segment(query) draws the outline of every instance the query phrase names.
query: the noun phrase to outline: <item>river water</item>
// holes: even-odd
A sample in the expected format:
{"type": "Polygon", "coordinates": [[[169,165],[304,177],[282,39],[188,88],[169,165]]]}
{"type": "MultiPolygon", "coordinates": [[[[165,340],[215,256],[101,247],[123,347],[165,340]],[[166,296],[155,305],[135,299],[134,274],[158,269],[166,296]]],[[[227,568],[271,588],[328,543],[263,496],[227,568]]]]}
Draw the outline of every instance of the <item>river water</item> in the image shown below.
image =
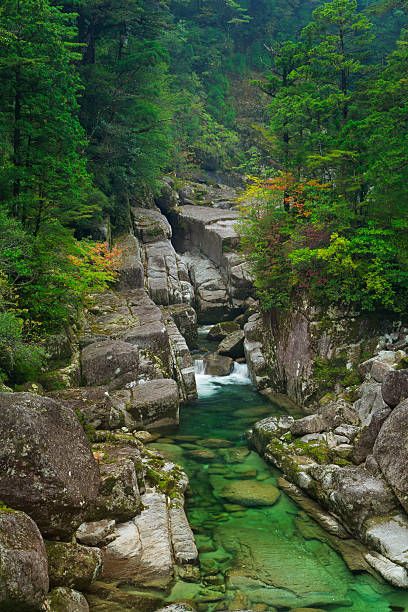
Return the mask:
{"type": "Polygon", "coordinates": [[[251,610],[255,612],[309,608],[337,612],[379,612],[408,610],[408,593],[391,587],[368,573],[351,573],[340,554],[330,545],[327,534],[285,494],[277,489],[278,472],[247,448],[244,433],[256,420],[282,411],[258,394],[249,381],[246,366],[237,364],[229,377],[204,376],[199,359],[196,364],[199,399],[182,409],[180,426],[176,433],[168,432],[153,445],[183,466],[190,479],[190,490],[186,507],[200,553],[201,580],[196,582],[185,579],[177,581],[167,601],[190,601],[199,610],[211,612],[217,610],[251,610]]]}

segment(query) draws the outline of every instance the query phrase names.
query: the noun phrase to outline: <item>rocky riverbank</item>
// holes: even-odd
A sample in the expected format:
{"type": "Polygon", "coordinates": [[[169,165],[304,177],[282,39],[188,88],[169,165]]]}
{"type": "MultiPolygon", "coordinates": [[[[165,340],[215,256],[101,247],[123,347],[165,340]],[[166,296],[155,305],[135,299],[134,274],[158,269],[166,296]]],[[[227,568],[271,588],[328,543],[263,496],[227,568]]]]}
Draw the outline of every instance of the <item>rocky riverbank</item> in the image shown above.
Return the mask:
{"type": "Polygon", "coordinates": [[[353,536],[365,544],[364,559],[392,585],[408,589],[408,482],[406,470],[408,459],[408,376],[406,348],[408,344],[407,330],[401,330],[399,334],[383,339],[383,345],[387,344],[388,350],[379,350],[376,355],[357,366],[363,382],[338,394],[327,394],[313,413],[298,420],[290,416],[267,418],[257,423],[248,434],[250,444],[269,462],[278,467],[292,484],[283,482],[283,487],[296,501],[301,502],[303,492],[317,501],[328,512],[322,517],[313,506],[311,514],[333,534],[342,538],[353,536]]]}
{"type": "MultiPolygon", "coordinates": [[[[239,291],[238,268],[244,265],[230,254],[222,261],[222,252],[230,240],[237,214],[201,208],[196,219],[191,210],[192,224],[208,230],[208,238],[217,241],[218,267],[196,243],[190,245],[194,253],[179,255],[172,246],[172,227],[158,208],[133,208],[133,232],[117,239],[121,260],[116,289],[94,297],[76,334],[56,339],[51,349],[57,362],[65,359],[64,365],[44,374],[41,381],[26,386],[29,392],[0,394],[2,448],[0,452],[0,609],[68,611],[136,609],[146,611],[157,610],[177,575],[193,573],[198,553],[184,510],[184,493],[189,481],[183,471],[158,453],[145,447],[155,429],[178,425],[180,405],[197,397],[191,349],[197,340],[197,309],[203,320],[227,317],[240,310],[251,290],[247,280],[239,291]],[[133,587],[131,593],[122,588],[123,583],[133,587]]],[[[241,331],[239,355],[243,357],[243,335],[241,331]]]]}
{"type": "Polygon", "coordinates": [[[374,569],[396,586],[408,587],[407,534],[406,446],[403,437],[407,429],[406,330],[387,338],[374,358],[357,365],[364,353],[374,352],[378,329],[364,324],[351,314],[331,312],[324,322],[309,305],[284,322],[274,314],[259,315],[247,266],[239,252],[234,190],[225,186],[188,183],[179,188],[168,179],[158,200],[132,210],[132,231],[115,239],[122,255],[115,288],[94,297],[77,329],[66,338],[57,338],[50,348],[56,366],[26,388],[28,392],[0,393],[2,447],[0,453],[0,609],[95,611],[135,609],[148,612],[159,609],[178,576],[187,582],[196,580],[198,552],[183,507],[188,479],[180,467],[146,445],[162,427],[178,426],[180,407],[197,397],[192,351],[197,345],[197,322],[214,323],[209,336],[219,347],[203,358],[203,373],[228,377],[237,361],[247,360],[253,383],[267,393],[284,393],[312,414],[301,419],[269,417],[252,428],[249,444],[286,474],[280,485],[302,506],[339,539],[359,538],[365,547],[355,568],[374,569]],[[328,514],[302,498],[302,491],[317,501],[328,514]],[[341,371],[341,385],[331,382],[341,371]],[[357,386],[356,373],[366,379],[357,386]]]}

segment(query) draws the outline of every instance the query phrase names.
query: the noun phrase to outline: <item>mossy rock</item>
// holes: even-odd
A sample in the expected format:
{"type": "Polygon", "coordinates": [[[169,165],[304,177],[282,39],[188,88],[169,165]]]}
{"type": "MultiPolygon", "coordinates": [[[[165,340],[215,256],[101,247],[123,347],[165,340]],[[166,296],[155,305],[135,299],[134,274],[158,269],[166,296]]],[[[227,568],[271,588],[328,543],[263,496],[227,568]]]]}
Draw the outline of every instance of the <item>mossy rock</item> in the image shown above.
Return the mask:
{"type": "Polygon", "coordinates": [[[83,546],[78,544],[61,542],[46,542],[50,583],[51,587],[57,587],[62,586],[82,591],[86,590],[97,577],[100,573],[102,568],[102,557],[101,552],[98,548],[83,546]]]}

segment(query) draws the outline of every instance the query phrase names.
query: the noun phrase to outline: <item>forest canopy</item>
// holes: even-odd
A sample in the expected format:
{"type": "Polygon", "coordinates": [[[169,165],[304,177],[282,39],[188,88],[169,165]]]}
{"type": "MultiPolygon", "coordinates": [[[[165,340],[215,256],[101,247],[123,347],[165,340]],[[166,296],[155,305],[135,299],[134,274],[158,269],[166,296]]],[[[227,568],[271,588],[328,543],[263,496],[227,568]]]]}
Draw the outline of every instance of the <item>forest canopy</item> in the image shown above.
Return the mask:
{"type": "Polygon", "coordinates": [[[379,308],[400,313],[406,310],[408,297],[407,238],[407,3],[403,0],[204,0],[117,0],[3,0],[0,9],[0,366],[0,379],[21,382],[33,376],[45,359],[44,338],[74,325],[90,293],[104,290],[115,278],[115,253],[110,250],[109,236],[129,228],[130,206],[143,202],[160,189],[160,180],[166,173],[211,178],[216,174],[240,176],[249,185],[243,199],[243,246],[252,265],[263,308],[285,308],[304,290],[321,303],[339,301],[369,312],[379,308]]]}

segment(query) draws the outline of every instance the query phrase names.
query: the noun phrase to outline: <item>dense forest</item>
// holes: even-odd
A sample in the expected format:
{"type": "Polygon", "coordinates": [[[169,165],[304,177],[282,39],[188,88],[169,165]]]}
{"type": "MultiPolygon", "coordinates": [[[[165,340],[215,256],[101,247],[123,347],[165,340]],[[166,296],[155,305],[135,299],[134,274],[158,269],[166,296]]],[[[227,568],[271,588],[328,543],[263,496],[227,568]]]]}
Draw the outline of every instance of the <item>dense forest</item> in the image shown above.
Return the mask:
{"type": "Polygon", "coordinates": [[[364,311],[405,312],[408,300],[408,202],[407,181],[408,62],[407,5],[403,0],[329,0],[167,0],[3,0],[0,11],[0,381],[11,385],[33,379],[47,359],[44,339],[75,323],[88,295],[104,289],[115,279],[115,250],[110,250],[109,232],[118,233],[128,228],[130,206],[147,201],[160,190],[160,178],[171,172],[179,177],[229,175],[247,183],[241,199],[243,246],[251,262],[263,308],[286,307],[303,290],[323,304],[340,302],[364,311]]]}

